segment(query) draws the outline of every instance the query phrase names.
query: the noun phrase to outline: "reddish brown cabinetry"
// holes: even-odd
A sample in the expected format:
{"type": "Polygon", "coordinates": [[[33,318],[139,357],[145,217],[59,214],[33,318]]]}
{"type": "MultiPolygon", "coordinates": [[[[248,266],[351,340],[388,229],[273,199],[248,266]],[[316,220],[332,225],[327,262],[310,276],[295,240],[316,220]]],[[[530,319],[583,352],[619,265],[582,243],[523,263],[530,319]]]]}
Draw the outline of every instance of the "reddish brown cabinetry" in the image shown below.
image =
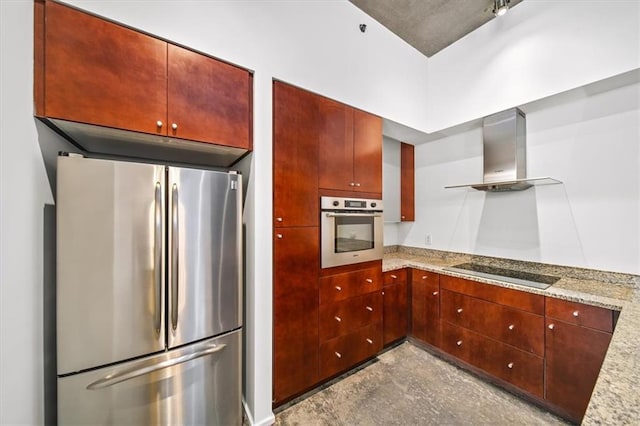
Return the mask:
{"type": "Polygon", "coordinates": [[[410,269],[411,293],[411,335],[417,339],[434,346],[439,346],[440,342],[440,275],[436,273],[415,269],[410,269]]]}
{"type": "Polygon", "coordinates": [[[55,2],[38,0],[35,5],[35,103],[37,116],[191,140],[251,150],[251,93],[252,77],[249,72],[206,56],[55,2]]]}
{"type": "Polygon", "coordinates": [[[408,305],[407,282],[407,269],[391,271],[383,273],[383,342],[385,346],[407,336],[408,322],[408,305]]]}
{"type": "Polygon", "coordinates": [[[319,294],[320,308],[320,374],[322,380],[327,379],[352,367],[376,354],[382,349],[383,341],[382,329],[383,321],[382,294],[382,278],[381,265],[360,270],[355,270],[321,277],[319,294]]]}
{"type": "Polygon", "coordinates": [[[400,173],[401,191],[401,205],[400,207],[401,221],[415,221],[415,171],[414,146],[406,143],[401,143],[401,169],[400,173]]]}
{"type": "Polygon", "coordinates": [[[302,226],[318,226],[319,216],[318,171],[318,137],[315,131],[317,116],[317,96],[308,92],[280,82],[274,82],[273,91],[274,136],[273,147],[273,182],[274,186],[273,199],[273,210],[274,226],[279,227],[302,226]]]}
{"type": "Polygon", "coordinates": [[[319,357],[318,344],[319,340],[318,299],[318,271],[319,265],[318,254],[319,228],[315,227],[278,228],[274,240],[274,285],[273,306],[274,354],[273,358],[274,400],[276,404],[286,400],[308,389],[319,381],[319,357]]]}
{"type": "Polygon", "coordinates": [[[319,156],[319,187],[323,189],[382,195],[382,122],[381,118],[325,98],[319,98],[319,143],[320,147],[319,156]]]}
{"type": "Polygon", "coordinates": [[[546,307],[547,314],[546,323],[546,368],[545,399],[560,408],[565,416],[576,422],[580,422],[586,410],[610,341],[613,328],[613,312],[610,310],[557,299],[547,298],[546,307]]]}

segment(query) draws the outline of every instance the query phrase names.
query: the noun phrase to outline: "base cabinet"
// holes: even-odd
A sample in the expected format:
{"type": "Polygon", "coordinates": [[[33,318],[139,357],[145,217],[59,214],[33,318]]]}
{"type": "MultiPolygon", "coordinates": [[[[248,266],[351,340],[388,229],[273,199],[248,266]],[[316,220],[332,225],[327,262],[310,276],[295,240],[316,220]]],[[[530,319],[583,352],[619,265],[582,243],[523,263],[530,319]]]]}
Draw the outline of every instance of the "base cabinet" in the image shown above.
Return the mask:
{"type": "Polygon", "coordinates": [[[410,269],[411,293],[411,335],[415,338],[425,343],[438,347],[440,343],[440,275],[432,272],[415,269],[410,269]]]}
{"type": "Polygon", "coordinates": [[[339,373],[346,371],[361,362],[374,356],[382,350],[382,323],[378,322],[358,329],[355,331],[323,342],[320,346],[320,373],[322,378],[329,378],[339,373]]]}
{"type": "Polygon", "coordinates": [[[407,269],[387,272],[383,273],[383,288],[382,292],[383,300],[383,342],[385,346],[406,337],[408,326],[408,304],[407,281],[407,269]]]}

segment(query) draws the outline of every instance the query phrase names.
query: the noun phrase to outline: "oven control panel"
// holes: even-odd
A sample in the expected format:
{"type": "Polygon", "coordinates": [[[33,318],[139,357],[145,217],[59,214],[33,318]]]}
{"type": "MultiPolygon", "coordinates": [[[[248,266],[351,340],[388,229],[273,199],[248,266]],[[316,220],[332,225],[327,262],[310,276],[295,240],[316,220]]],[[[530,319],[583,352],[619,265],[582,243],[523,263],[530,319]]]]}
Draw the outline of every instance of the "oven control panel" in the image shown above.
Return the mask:
{"type": "Polygon", "coordinates": [[[378,199],[345,198],[335,197],[321,197],[321,209],[327,211],[374,211],[379,212],[383,211],[383,205],[382,200],[378,199]]]}

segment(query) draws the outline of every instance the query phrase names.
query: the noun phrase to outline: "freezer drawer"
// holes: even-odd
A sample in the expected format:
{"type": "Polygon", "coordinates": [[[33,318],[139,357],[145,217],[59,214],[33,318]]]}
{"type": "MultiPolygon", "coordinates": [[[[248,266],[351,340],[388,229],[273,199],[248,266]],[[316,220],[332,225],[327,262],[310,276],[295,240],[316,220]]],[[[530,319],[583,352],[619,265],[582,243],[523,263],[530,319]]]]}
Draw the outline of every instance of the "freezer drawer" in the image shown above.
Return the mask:
{"type": "Polygon", "coordinates": [[[242,424],[241,399],[241,329],[225,335],[160,354],[98,370],[58,378],[58,421],[60,425],[236,425],[242,424]]]}

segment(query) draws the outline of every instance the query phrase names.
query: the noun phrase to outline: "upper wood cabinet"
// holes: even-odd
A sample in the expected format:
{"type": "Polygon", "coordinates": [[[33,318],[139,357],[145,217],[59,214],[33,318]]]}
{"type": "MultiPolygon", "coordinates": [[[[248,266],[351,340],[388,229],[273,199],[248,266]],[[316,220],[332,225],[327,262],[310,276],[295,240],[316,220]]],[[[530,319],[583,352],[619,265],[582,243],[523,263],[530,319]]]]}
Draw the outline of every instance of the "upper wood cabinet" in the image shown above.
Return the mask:
{"type": "Polygon", "coordinates": [[[50,1],[37,1],[35,5],[35,103],[37,116],[96,125],[123,130],[147,133],[246,149],[251,149],[252,76],[248,71],[58,3],[50,1]]]}
{"type": "Polygon", "coordinates": [[[415,171],[414,146],[406,143],[401,143],[401,156],[400,179],[401,206],[400,207],[401,221],[415,221],[415,171]]]}
{"type": "Polygon", "coordinates": [[[319,98],[319,187],[323,189],[380,194],[382,193],[382,122],[381,118],[325,98],[319,98]]]}
{"type": "Polygon", "coordinates": [[[319,226],[318,163],[318,138],[314,131],[318,115],[317,110],[317,95],[280,82],[274,82],[273,91],[273,195],[274,227],[305,226],[319,226]]]}

